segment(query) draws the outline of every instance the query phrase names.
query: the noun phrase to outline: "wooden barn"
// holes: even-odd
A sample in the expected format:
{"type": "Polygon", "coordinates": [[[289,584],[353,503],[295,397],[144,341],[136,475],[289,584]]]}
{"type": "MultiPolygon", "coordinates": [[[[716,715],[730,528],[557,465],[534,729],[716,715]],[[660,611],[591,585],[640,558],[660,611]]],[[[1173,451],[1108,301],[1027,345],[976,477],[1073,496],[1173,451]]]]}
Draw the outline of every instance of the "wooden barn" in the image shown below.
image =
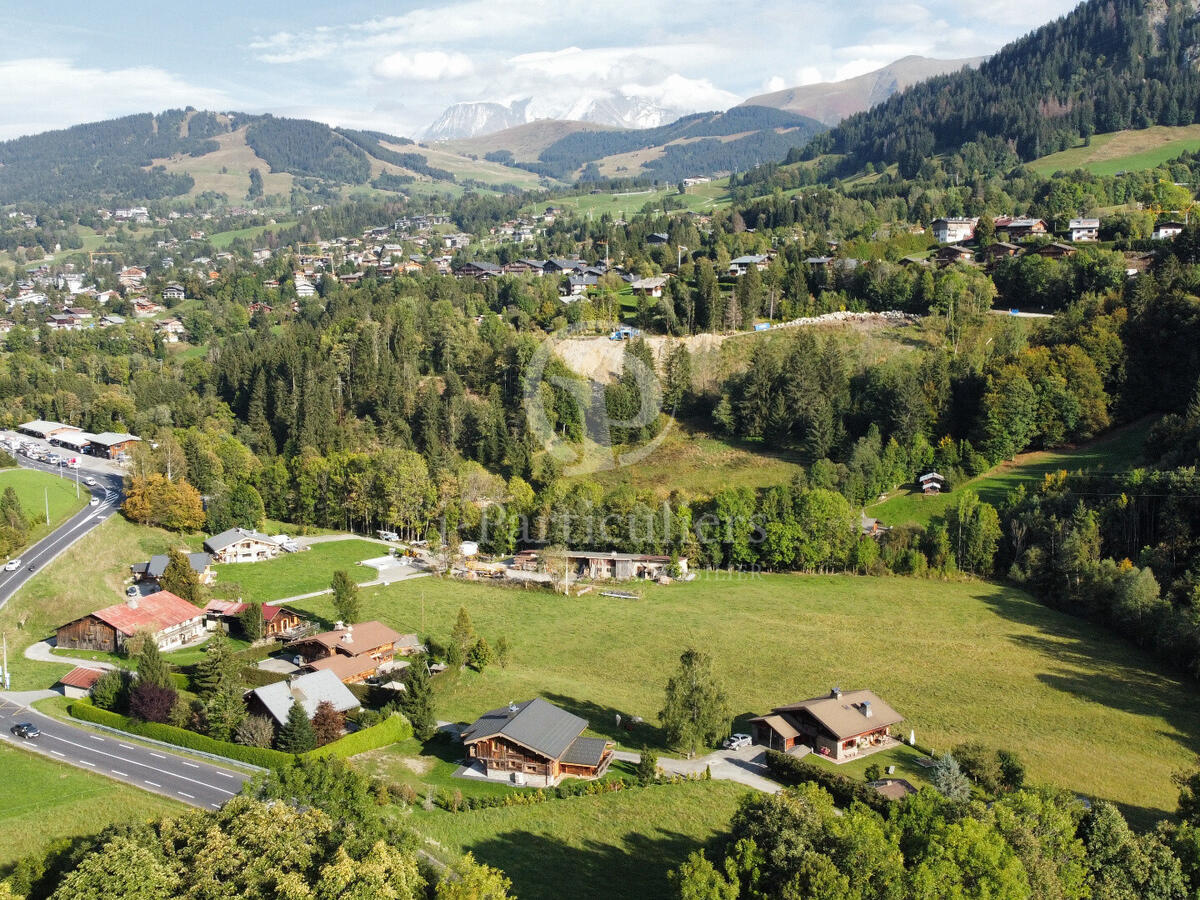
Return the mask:
{"type": "Polygon", "coordinates": [[[173,649],[198,639],[205,633],[205,611],[168,591],[160,591],[145,597],[131,597],[125,602],[101,609],[59,627],[56,636],[57,647],[62,648],[117,652],[123,648],[125,641],[139,631],[146,631],[153,635],[160,650],[173,649]]]}

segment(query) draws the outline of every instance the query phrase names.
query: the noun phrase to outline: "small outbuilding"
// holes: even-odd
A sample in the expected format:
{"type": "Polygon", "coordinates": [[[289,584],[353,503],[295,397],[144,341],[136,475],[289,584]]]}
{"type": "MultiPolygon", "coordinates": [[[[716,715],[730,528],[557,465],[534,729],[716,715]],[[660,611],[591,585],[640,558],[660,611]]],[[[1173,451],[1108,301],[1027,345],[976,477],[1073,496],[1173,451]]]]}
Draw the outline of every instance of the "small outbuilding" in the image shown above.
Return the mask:
{"type": "Polygon", "coordinates": [[[93,687],[104,673],[100,670],[86,667],[76,667],[60,678],[58,683],[64,696],[71,699],[79,699],[89,696],[93,687]]]}

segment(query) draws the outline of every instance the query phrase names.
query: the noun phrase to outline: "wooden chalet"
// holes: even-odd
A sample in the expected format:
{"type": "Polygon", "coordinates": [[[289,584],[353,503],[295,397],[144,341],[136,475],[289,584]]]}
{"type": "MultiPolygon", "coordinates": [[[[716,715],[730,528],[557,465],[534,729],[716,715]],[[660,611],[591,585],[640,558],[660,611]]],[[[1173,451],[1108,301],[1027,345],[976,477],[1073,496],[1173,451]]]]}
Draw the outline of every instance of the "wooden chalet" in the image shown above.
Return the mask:
{"type": "Polygon", "coordinates": [[[395,657],[416,652],[421,647],[415,634],[403,635],[376,620],[338,627],[331,631],[301,637],[287,645],[295,654],[297,664],[310,671],[332,670],[340,679],[348,683],[359,682],[392,668],[395,657]]]}
{"type": "Polygon", "coordinates": [[[936,263],[940,266],[948,266],[957,263],[970,263],[974,261],[974,252],[968,248],[956,245],[946,245],[938,248],[934,256],[936,263]]]}
{"type": "Polygon", "coordinates": [[[597,778],[604,774],[613,758],[613,745],[603,738],[582,737],[582,733],[588,726],[588,722],[538,697],[520,704],[512,704],[487,712],[461,734],[469,758],[479,763],[488,777],[509,779],[514,783],[547,786],[555,784],[563,777],[597,778]]]}
{"type": "Polygon", "coordinates": [[[251,562],[273,558],[281,552],[280,544],[266,535],[256,531],[240,528],[231,528],[204,541],[204,548],[217,563],[251,562]]]}
{"type": "Polygon", "coordinates": [[[56,645],[61,648],[114,652],[120,651],[128,638],[140,631],[148,632],[153,636],[160,650],[173,649],[198,639],[205,633],[205,611],[168,591],[159,591],[146,597],[131,597],[125,602],[101,609],[59,627],[56,636],[56,645]]]}
{"type": "MultiPolygon", "coordinates": [[[[573,568],[573,575],[595,579],[629,580],[638,579],[656,579],[667,575],[671,560],[669,556],[595,551],[568,551],[567,556],[573,568]]],[[[514,555],[513,569],[535,573],[542,564],[537,550],[525,550],[514,555]]],[[[681,574],[687,576],[687,558],[680,558],[678,562],[681,574]]]]}
{"type": "MultiPolygon", "coordinates": [[[[262,604],[263,624],[262,638],[271,638],[282,637],[294,632],[307,621],[296,612],[286,607],[262,604]]],[[[218,625],[228,632],[244,610],[249,609],[249,604],[239,601],[212,599],[206,604],[205,611],[211,629],[218,625]]]]}
{"type": "Polygon", "coordinates": [[[998,262],[1003,259],[1015,257],[1021,252],[1021,248],[1011,242],[1000,241],[991,244],[983,250],[984,259],[989,263],[993,263],[998,262]]]}
{"type": "Polygon", "coordinates": [[[845,692],[835,688],[827,695],[772,709],[771,714],[751,719],[754,742],[781,752],[810,750],[839,763],[895,743],[889,732],[889,727],[903,721],[902,717],[872,691],[864,690],[845,692]]]}
{"type": "Polygon", "coordinates": [[[1058,242],[1053,242],[1037,248],[1032,252],[1042,256],[1054,259],[1061,259],[1073,256],[1077,253],[1077,249],[1070,245],[1058,242]]]}
{"type": "Polygon", "coordinates": [[[945,487],[945,478],[936,472],[930,472],[923,475],[918,478],[918,485],[924,495],[938,495],[945,487]]]}

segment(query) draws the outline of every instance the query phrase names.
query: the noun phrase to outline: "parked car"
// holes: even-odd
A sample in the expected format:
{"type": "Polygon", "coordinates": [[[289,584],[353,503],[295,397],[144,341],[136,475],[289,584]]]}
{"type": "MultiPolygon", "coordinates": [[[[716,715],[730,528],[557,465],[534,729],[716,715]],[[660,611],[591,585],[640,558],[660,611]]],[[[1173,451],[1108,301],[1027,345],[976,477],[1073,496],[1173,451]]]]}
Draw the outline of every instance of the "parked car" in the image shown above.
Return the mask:
{"type": "Polygon", "coordinates": [[[37,739],[40,735],[40,730],[35,724],[27,723],[18,723],[11,728],[11,732],[18,737],[27,740],[37,739]]]}
{"type": "Polygon", "coordinates": [[[4,571],[9,572],[18,570],[22,564],[22,560],[19,558],[15,558],[8,561],[4,567],[4,571]]]}
{"type": "Polygon", "coordinates": [[[49,464],[54,465],[58,465],[61,461],[61,457],[57,454],[51,454],[47,456],[46,460],[49,464]]]}
{"type": "Polygon", "coordinates": [[[736,733],[729,736],[723,743],[723,748],[727,750],[740,750],[751,745],[752,741],[751,736],[743,733],[736,733]]]}

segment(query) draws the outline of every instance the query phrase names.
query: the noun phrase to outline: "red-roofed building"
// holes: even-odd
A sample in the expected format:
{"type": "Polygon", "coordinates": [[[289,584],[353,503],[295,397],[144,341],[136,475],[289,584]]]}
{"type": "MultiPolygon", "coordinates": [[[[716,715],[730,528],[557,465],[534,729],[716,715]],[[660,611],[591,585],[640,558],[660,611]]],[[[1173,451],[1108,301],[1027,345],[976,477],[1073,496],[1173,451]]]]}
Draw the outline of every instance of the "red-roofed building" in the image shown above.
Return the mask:
{"type": "Polygon", "coordinates": [[[57,632],[57,647],[114,652],[122,650],[125,640],[142,630],[153,634],[160,650],[173,649],[198,639],[205,633],[205,611],[168,591],[160,591],[145,597],[132,597],[125,602],[102,609],[61,626],[57,632]]]}
{"type": "MultiPolygon", "coordinates": [[[[297,613],[285,607],[264,604],[262,608],[263,620],[263,637],[273,637],[291,632],[303,623],[304,619],[297,613]]],[[[243,602],[213,599],[208,602],[204,611],[209,620],[213,624],[220,622],[226,630],[230,630],[230,625],[250,605],[243,602]]]]}
{"type": "Polygon", "coordinates": [[[92,688],[104,673],[100,670],[84,667],[76,667],[59,680],[64,696],[73,699],[82,698],[90,694],[92,688]]]}

